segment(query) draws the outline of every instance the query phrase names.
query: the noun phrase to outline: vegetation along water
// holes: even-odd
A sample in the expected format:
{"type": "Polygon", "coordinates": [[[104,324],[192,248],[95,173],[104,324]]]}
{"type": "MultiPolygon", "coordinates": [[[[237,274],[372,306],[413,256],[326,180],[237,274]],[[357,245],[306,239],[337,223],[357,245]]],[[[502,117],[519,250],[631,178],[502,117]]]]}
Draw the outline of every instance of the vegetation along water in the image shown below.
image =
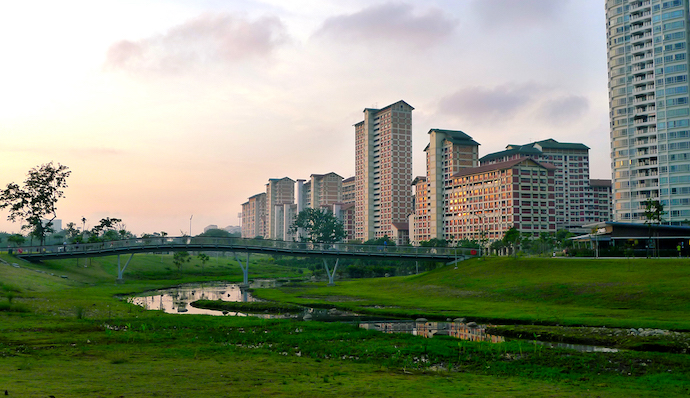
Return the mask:
{"type": "Polygon", "coordinates": [[[0,394],[19,397],[122,396],[126,397],[289,396],[386,396],[399,397],[436,396],[669,397],[690,395],[690,359],[687,354],[690,325],[690,265],[687,260],[624,260],[496,258],[467,260],[456,267],[424,265],[419,275],[339,280],[330,288],[322,281],[310,281],[312,271],[299,262],[254,255],[249,269],[252,278],[279,278],[288,283],[278,288],[253,290],[252,295],[281,303],[347,310],[375,315],[440,320],[460,318],[497,325],[492,332],[508,337],[501,343],[474,342],[439,336],[428,339],[405,334],[382,334],[349,323],[171,314],[146,310],[120,298],[182,283],[218,280],[234,283],[242,281],[242,270],[232,258],[209,253],[210,259],[203,265],[195,258],[178,267],[168,254],[135,255],[125,274],[125,283],[116,284],[117,258],[72,259],[31,264],[0,253],[0,394]],[[589,343],[620,349],[616,352],[581,352],[533,344],[535,340],[589,343]]]}

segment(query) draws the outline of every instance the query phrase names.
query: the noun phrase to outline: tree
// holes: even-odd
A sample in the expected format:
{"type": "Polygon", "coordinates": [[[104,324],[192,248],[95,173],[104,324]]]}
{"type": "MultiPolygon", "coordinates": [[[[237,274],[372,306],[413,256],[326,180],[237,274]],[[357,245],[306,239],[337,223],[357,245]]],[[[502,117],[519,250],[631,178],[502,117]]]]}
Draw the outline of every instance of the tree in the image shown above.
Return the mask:
{"type": "Polygon", "coordinates": [[[345,233],[343,223],[336,217],[332,213],[318,209],[306,208],[298,214],[290,228],[290,232],[294,233],[302,229],[307,233],[306,240],[310,242],[319,243],[333,243],[341,240],[345,237],[345,233]]]}
{"type": "Polygon", "coordinates": [[[210,257],[204,253],[199,253],[197,256],[199,260],[200,261],[201,261],[202,271],[203,273],[205,263],[209,261],[210,259],[210,257]]]}
{"type": "MultiPolygon", "coordinates": [[[[663,221],[663,215],[666,214],[663,204],[658,200],[653,200],[649,198],[644,202],[645,208],[644,214],[645,218],[645,224],[647,224],[649,232],[648,249],[652,246],[652,225],[655,224],[660,225],[663,221]]],[[[654,245],[658,251],[658,241],[656,246],[654,245]]]]}
{"type": "Polygon", "coordinates": [[[20,234],[13,234],[7,238],[8,243],[12,243],[16,246],[20,246],[21,245],[25,242],[26,238],[20,234]]]}
{"type": "Polygon", "coordinates": [[[561,229],[556,232],[556,236],[555,238],[558,244],[562,249],[570,247],[573,245],[572,240],[568,239],[576,235],[565,229],[561,229]]]}
{"type": "Polygon", "coordinates": [[[447,247],[449,242],[444,239],[433,238],[427,241],[420,241],[419,244],[422,247],[447,247]]]}
{"type": "Polygon", "coordinates": [[[51,162],[31,169],[23,186],[11,182],[0,194],[0,209],[9,208],[8,220],[14,222],[20,220],[25,223],[21,229],[29,230],[31,236],[39,238],[40,242],[44,243],[46,234],[52,231],[53,220],[57,217],[56,212],[56,204],[59,199],[64,197],[63,189],[67,187],[66,181],[71,173],[66,166],[51,162]]]}
{"type": "Polygon", "coordinates": [[[225,230],[220,229],[212,228],[198,235],[200,237],[216,237],[225,238],[230,237],[233,235],[232,234],[225,230]]]}
{"type": "Polygon", "coordinates": [[[70,222],[66,224],[67,228],[65,232],[65,238],[71,240],[75,238],[79,235],[79,232],[74,222],[70,222]]]}
{"type": "Polygon", "coordinates": [[[507,247],[511,247],[511,248],[516,258],[517,256],[517,246],[519,245],[521,236],[520,232],[514,227],[512,227],[508,230],[507,230],[503,238],[503,242],[507,247]]]}
{"type": "Polygon", "coordinates": [[[186,262],[190,262],[191,258],[190,254],[188,252],[184,251],[175,252],[175,253],[173,257],[173,263],[177,266],[178,272],[179,273],[181,273],[181,269],[183,264],[186,262]]]}

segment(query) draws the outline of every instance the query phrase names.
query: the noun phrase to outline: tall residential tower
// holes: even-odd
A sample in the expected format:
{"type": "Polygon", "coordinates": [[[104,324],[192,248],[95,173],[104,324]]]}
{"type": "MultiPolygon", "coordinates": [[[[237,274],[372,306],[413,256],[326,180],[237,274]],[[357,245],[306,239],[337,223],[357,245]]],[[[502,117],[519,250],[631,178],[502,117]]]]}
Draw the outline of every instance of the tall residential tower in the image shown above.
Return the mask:
{"type": "Polygon", "coordinates": [[[355,157],[355,238],[364,241],[385,236],[393,237],[393,223],[405,223],[412,210],[412,203],[410,182],[412,181],[412,132],[411,113],[414,108],[402,100],[381,109],[364,109],[364,120],[355,125],[356,144],[355,157]]]}
{"type": "Polygon", "coordinates": [[[676,225],[690,217],[690,105],[688,99],[688,57],[689,13],[688,0],[606,0],[611,152],[613,175],[613,209],[615,221],[644,222],[644,202],[649,198],[660,200],[667,212],[666,220],[676,225]]]}

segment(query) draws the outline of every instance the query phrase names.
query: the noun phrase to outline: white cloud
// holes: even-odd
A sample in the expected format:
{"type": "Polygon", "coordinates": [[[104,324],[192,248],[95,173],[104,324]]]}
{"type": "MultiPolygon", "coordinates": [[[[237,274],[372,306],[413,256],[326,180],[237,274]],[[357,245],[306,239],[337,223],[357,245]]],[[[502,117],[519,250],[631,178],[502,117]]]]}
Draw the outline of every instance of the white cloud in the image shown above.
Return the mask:
{"type": "Polygon", "coordinates": [[[145,71],[180,72],[191,70],[207,64],[229,64],[256,58],[267,57],[279,46],[285,42],[287,37],[284,25],[278,17],[263,17],[253,21],[225,13],[205,13],[171,29],[165,34],[135,41],[123,40],[113,44],[108,50],[106,58],[106,68],[111,69],[120,69],[132,71],[145,71]]]}
{"type": "Polygon", "coordinates": [[[540,113],[545,121],[549,122],[556,125],[566,123],[574,122],[580,120],[586,114],[589,109],[589,101],[586,97],[575,95],[568,95],[547,100],[543,103],[540,113]]]}
{"type": "Polygon", "coordinates": [[[491,88],[476,86],[463,88],[441,99],[439,103],[439,113],[453,115],[475,123],[492,122],[497,118],[505,121],[510,119],[519,111],[530,106],[536,100],[536,94],[544,90],[538,84],[508,84],[491,88]]]}
{"type": "Polygon", "coordinates": [[[471,9],[477,16],[482,23],[493,28],[500,27],[510,27],[533,28],[548,25],[552,25],[563,16],[563,12],[567,6],[570,0],[474,0],[471,4],[471,9]]]}
{"type": "Polygon", "coordinates": [[[335,16],[327,19],[315,34],[315,37],[323,37],[342,42],[354,42],[358,44],[365,44],[369,42],[387,42],[394,43],[407,47],[423,48],[427,46],[432,46],[450,35],[457,25],[457,21],[441,9],[431,8],[419,14],[410,4],[402,3],[386,3],[372,6],[351,14],[335,16]]]}

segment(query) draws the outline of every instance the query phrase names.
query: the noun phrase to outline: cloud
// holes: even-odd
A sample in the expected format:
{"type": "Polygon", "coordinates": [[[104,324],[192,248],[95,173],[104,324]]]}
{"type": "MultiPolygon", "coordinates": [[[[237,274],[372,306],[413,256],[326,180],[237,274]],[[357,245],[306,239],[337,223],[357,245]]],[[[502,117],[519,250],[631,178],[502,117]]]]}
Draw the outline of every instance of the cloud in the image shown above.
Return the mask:
{"type": "Polygon", "coordinates": [[[459,116],[477,123],[485,122],[497,118],[504,120],[509,119],[522,109],[533,103],[535,95],[543,90],[540,86],[533,84],[506,84],[495,88],[477,87],[471,87],[462,89],[441,99],[438,110],[442,113],[459,116]]]}
{"type": "Polygon", "coordinates": [[[534,27],[546,24],[551,24],[556,20],[560,18],[561,13],[569,3],[569,0],[474,0],[471,5],[472,10],[484,24],[493,27],[507,26],[510,27],[534,27]]]}
{"type": "Polygon", "coordinates": [[[545,101],[540,110],[539,114],[548,122],[555,124],[559,124],[573,122],[581,119],[588,110],[589,108],[589,102],[587,98],[580,96],[570,95],[545,101]]]}
{"type": "Polygon", "coordinates": [[[281,20],[275,17],[263,17],[253,21],[227,14],[211,14],[205,13],[169,30],[166,34],[134,41],[124,40],[115,43],[108,49],[105,64],[106,68],[118,70],[180,72],[209,64],[230,64],[256,58],[267,57],[279,46],[286,41],[286,29],[281,20]]]}
{"type": "Polygon", "coordinates": [[[318,37],[323,37],[340,41],[369,42],[390,42],[420,48],[433,45],[448,36],[456,27],[457,21],[449,16],[440,9],[432,8],[421,14],[416,13],[411,5],[404,3],[385,3],[366,8],[356,13],[328,18],[313,36],[318,37]]]}

